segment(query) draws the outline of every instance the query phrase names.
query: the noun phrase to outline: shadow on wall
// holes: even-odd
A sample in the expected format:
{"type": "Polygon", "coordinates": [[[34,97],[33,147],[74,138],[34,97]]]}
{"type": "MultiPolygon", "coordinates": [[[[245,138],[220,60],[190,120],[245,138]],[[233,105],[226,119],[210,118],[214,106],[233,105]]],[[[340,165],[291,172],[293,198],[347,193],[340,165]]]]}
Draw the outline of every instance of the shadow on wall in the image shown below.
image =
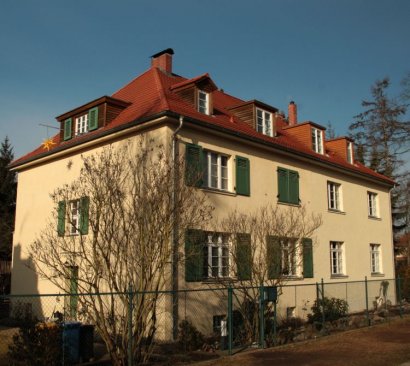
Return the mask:
{"type": "Polygon", "coordinates": [[[52,310],[50,310],[50,314],[45,314],[43,310],[48,299],[39,296],[38,281],[38,276],[34,269],[34,264],[31,258],[22,258],[22,249],[20,244],[16,244],[13,248],[11,279],[11,291],[9,316],[15,318],[15,317],[34,316],[41,320],[47,317],[51,316],[52,310]]]}

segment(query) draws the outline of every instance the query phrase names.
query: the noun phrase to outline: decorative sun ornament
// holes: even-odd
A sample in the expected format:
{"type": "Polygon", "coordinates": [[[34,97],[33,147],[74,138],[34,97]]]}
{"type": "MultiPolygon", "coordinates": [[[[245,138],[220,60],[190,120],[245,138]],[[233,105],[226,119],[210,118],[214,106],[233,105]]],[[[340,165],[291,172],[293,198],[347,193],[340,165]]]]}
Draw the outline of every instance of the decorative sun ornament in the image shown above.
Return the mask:
{"type": "Polygon", "coordinates": [[[56,144],[53,140],[52,138],[48,138],[42,141],[44,142],[42,144],[43,148],[48,150],[48,151],[54,146],[52,145],[56,145],[56,144]]]}

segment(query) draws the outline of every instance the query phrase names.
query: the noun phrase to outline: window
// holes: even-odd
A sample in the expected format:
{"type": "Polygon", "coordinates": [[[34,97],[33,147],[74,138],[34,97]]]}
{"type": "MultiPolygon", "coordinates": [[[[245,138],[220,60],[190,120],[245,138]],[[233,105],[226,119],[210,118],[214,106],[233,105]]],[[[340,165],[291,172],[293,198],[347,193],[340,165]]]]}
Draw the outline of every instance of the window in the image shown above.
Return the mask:
{"type": "Polygon", "coordinates": [[[256,109],[257,115],[257,124],[256,122],[257,131],[263,134],[270,136],[272,136],[272,114],[269,112],[265,111],[261,109],[256,109]]]}
{"type": "Polygon", "coordinates": [[[282,274],[286,276],[297,276],[297,268],[296,266],[298,254],[297,251],[296,240],[292,239],[284,238],[280,240],[281,244],[281,262],[282,274]]]}
{"type": "Polygon", "coordinates": [[[217,189],[224,190],[228,190],[228,157],[214,152],[206,151],[204,152],[205,158],[204,181],[204,186],[217,189]]]}
{"type": "Polygon", "coordinates": [[[377,194],[372,192],[367,192],[368,202],[368,216],[371,217],[378,217],[377,197],[377,194]]]}
{"type": "Polygon", "coordinates": [[[75,119],[75,136],[88,132],[88,114],[85,114],[75,119]]]}
{"type": "Polygon", "coordinates": [[[199,90],[198,93],[198,110],[200,113],[209,114],[209,94],[201,90],[199,90]]]}
{"type": "Polygon", "coordinates": [[[348,142],[347,145],[347,159],[348,163],[353,164],[353,144],[350,142],[348,142]]]}
{"type": "Polygon", "coordinates": [[[203,277],[207,278],[228,277],[229,273],[229,256],[228,235],[220,233],[207,233],[207,240],[203,248],[204,252],[204,258],[203,277]]]}
{"type": "Polygon", "coordinates": [[[278,168],[278,198],[279,202],[285,203],[296,204],[298,205],[300,200],[299,197],[299,176],[298,172],[282,168],[278,168]]]}
{"type": "Polygon", "coordinates": [[[320,154],[323,154],[323,146],[322,131],[316,128],[313,128],[312,126],[312,147],[314,151],[320,154]]]}
{"type": "Polygon", "coordinates": [[[371,273],[382,273],[381,269],[380,256],[380,245],[378,244],[370,244],[370,249],[371,269],[371,273]]]}
{"type": "Polygon", "coordinates": [[[328,193],[328,208],[331,210],[335,210],[340,211],[342,210],[341,203],[341,185],[333,182],[329,182],[327,183],[328,193]]]}
{"type": "Polygon", "coordinates": [[[64,201],[60,201],[58,204],[58,210],[57,231],[59,236],[70,235],[76,235],[80,234],[84,235],[88,234],[89,220],[89,197],[83,197],[77,200],[73,200],[68,202],[64,201]],[[65,225],[67,220],[67,226],[65,225]]]}
{"type": "Polygon", "coordinates": [[[344,274],[344,270],[343,268],[344,264],[343,257],[343,243],[341,242],[336,242],[332,241],[331,243],[330,241],[330,250],[331,270],[331,274],[334,275],[342,275],[344,274]]]}

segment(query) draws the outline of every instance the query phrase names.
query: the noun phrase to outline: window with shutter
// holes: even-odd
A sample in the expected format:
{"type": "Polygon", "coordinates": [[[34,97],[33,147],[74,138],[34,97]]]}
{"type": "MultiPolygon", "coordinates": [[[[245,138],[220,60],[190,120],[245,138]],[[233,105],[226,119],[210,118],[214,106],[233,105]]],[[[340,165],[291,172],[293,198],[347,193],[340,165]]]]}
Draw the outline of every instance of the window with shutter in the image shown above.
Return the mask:
{"type": "Polygon", "coordinates": [[[80,200],[80,230],[79,230],[82,235],[84,235],[88,234],[89,222],[89,197],[82,197],[80,200]]]}
{"type": "Polygon", "coordinates": [[[72,320],[76,319],[77,315],[78,303],[78,266],[69,266],[69,278],[67,279],[67,283],[66,287],[69,294],[69,296],[65,296],[64,299],[66,312],[65,316],[72,320]]]}
{"type": "Polygon", "coordinates": [[[57,230],[58,236],[64,236],[65,234],[65,224],[66,206],[66,202],[62,201],[61,200],[58,204],[58,217],[57,230]]]}
{"type": "Polygon", "coordinates": [[[238,234],[237,237],[236,250],[237,278],[240,280],[250,280],[252,277],[252,262],[251,239],[251,234],[238,234]]]}
{"type": "Polygon", "coordinates": [[[283,168],[278,168],[277,172],[278,174],[278,198],[279,202],[286,203],[294,204],[298,205],[300,203],[299,194],[299,175],[297,171],[294,171],[283,168]]]}
{"type": "Polygon", "coordinates": [[[236,193],[240,195],[243,195],[250,196],[250,164],[249,159],[243,157],[237,156],[236,157],[236,193]]]}
{"type": "Polygon", "coordinates": [[[267,236],[267,246],[266,250],[268,279],[275,279],[280,277],[282,272],[281,248],[280,242],[280,238],[275,236],[267,236]]]}

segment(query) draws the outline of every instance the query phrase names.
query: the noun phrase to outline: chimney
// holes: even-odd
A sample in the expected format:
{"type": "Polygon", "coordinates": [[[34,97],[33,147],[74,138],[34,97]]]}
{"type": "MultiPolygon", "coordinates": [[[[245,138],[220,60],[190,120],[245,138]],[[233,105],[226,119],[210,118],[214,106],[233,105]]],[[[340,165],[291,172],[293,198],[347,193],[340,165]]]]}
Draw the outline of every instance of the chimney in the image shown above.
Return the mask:
{"type": "Polygon", "coordinates": [[[291,101],[288,106],[288,118],[289,126],[293,126],[297,124],[297,106],[294,101],[291,101]]]}
{"type": "Polygon", "coordinates": [[[172,73],[172,56],[174,52],[172,48],[168,48],[151,56],[151,67],[155,67],[160,69],[168,73],[172,73]]]}

